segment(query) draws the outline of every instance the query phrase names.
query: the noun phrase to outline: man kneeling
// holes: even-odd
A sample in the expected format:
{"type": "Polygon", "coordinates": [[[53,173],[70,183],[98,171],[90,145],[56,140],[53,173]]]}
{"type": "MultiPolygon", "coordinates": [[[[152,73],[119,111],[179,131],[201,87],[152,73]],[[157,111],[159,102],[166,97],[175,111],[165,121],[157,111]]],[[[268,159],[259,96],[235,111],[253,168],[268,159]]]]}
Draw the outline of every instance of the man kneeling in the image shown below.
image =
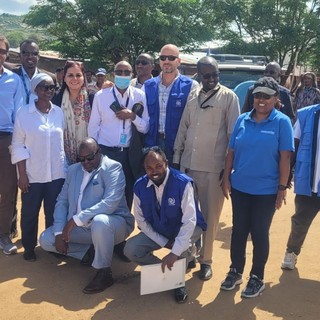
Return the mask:
{"type": "Polygon", "coordinates": [[[83,289],[84,293],[90,294],[100,292],[113,284],[111,267],[114,245],[121,243],[130,235],[134,227],[134,218],[127,206],[124,193],[125,187],[125,179],[121,164],[101,155],[99,146],[93,138],[86,138],[79,146],[78,156],[79,162],[69,167],[66,180],[56,203],[54,214],[54,224],[40,235],[40,245],[45,250],[71,256],[80,260],[82,264],[91,265],[98,270],[92,281],[83,289]]]}
{"type": "MultiPolygon", "coordinates": [[[[170,270],[174,263],[179,259],[185,257],[187,264],[194,259],[194,244],[200,237],[202,233],[206,228],[206,224],[198,208],[198,204],[194,196],[194,191],[191,178],[184,174],[172,168],[168,168],[166,156],[162,150],[158,147],[150,147],[145,153],[144,164],[146,175],[140,178],[136,183],[134,187],[134,211],[135,217],[141,232],[128,240],[124,249],[125,255],[131,260],[141,265],[156,264],[161,262],[161,260],[152,254],[153,251],[164,247],[172,251],[162,259],[162,270],[166,267],[170,270]]],[[[174,291],[176,301],[179,303],[185,302],[187,298],[187,292],[185,286],[174,291]]]]}

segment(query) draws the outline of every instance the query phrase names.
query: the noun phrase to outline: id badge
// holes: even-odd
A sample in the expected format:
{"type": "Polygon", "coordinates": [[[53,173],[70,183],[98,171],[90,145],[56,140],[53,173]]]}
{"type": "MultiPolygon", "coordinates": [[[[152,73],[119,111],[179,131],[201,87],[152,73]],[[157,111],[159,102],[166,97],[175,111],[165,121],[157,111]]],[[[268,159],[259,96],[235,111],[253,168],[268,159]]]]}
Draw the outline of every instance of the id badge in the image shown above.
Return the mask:
{"type": "Polygon", "coordinates": [[[127,134],[123,133],[122,133],[120,137],[120,145],[126,145],[127,143],[127,134]]]}

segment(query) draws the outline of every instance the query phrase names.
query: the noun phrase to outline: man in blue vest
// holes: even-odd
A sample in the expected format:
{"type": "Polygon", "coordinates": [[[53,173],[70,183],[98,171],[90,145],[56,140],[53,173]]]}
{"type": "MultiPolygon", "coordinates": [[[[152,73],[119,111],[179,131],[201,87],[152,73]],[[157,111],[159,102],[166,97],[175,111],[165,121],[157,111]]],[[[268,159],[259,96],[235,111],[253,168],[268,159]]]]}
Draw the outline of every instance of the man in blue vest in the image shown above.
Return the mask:
{"type": "Polygon", "coordinates": [[[145,139],[145,145],[148,147],[158,145],[164,150],[170,165],[172,165],[173,152],[173,148],[181,117],[185,107],[191,88],[197,86],[197,82],[187,77],[180,74],[178,70],[181,61],[179,57],[179,50],[174,44],[166,44],[161,50],[159,58],[160,67],[162,71],[159,76],[146,81],[144,84],[144,88],[146,95],[147,103],[150,119],[150,128],[145,139]]]}
{"type": "MultiPolygon", "coordinates": [[[[136,183],[134,189],[134,213],[139,228],[141,232],[128,240],[124,250],[125,255],[131,260],[141,265],[145,265],[162,263],[162,271],[166,266],[170,270],[177,260],[185,257],[187,264],[194,259],[195,248],[194,243],[200,238],[202,231],[206,231],[206,224],[201,213],[198,208],[198,204],[194,195],[193,182],[191,178],[177,170],[168,167],[168,162],[164,153],[159,147],[150,147],[145,153],[144,164],[146,175],[140,178],[136,183]],[[171,251],[162,260],[153,255],[153,251],[161,249],[166,248],[171,251]]],[[[185,302],[187,298],[187,292],[185,286],[174,290],[175,299],[179,303],[185,302]]]]}
{"type": "Polygon", "coordinates": [[[298,110],[297,119],[294,130],[296,156],[295,161],[294,186],[296,195],[295,198],[295,212],[291,219],[291,232],[287,244],[287,249],[281,267],[288,270],[293,270],[297,262],[297,257],[299,254],[309,228],[314,218],[320,210],[320,104],[298,110]]]}

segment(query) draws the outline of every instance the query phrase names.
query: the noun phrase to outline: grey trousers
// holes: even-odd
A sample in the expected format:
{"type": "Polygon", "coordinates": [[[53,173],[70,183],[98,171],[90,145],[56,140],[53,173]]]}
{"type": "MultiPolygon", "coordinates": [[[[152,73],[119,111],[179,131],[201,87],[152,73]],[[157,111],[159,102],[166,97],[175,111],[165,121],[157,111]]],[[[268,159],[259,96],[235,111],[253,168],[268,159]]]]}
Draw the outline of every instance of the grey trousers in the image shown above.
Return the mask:
{"type": "Polygon", "coordinates": [[[291,232],[287,244],[287,252],[294,252],[297,256],[300,252],[310,226],[315,217],[320,210],[320,198],[314,192],[311,197],[302,195],[295,195],[295,214],[291,218],[291,232]]]}
{"type": "MultiPolygon", "coordinates": [[[[153,251],[161,249],[162,247],[148,237],[141,231],[139,234],[127,240],[126,245],[124,249],[124,253],[130,260],[135,262],[140,265],[145,265],[156,264],[161,262],[161,260],[153,254],[153,251]]],[[[194,259],[196,251],[195,243],[200,237],[202,233],[202,229],[198,226],[196,226],[193,234],[189,242],[189,248],[181,254],[180,258],[186,258],[186,264],[188,265],[189,262],[194,259]]]]}
{"type": "MultiPolygon", "coordinates": [[[[107,215],[101,214],[94,217],[89,227],[77,227],[73,229],[70,235],[70,240],[67,255],[77,259],[81,260],[89,248],[92,243],[95,249],[95,257],[92,266],[97,269],[111,267],[113,251],[114,245],[118,244],[126,239],[132,231],[132,227],[128,226],[124,218],[118,215],[107,215]]],[[[51,226],[40,235],[39,241],[42,248],[47,251],[53,252],[57,252],[55,246],[55,236],[51,226]]]]}

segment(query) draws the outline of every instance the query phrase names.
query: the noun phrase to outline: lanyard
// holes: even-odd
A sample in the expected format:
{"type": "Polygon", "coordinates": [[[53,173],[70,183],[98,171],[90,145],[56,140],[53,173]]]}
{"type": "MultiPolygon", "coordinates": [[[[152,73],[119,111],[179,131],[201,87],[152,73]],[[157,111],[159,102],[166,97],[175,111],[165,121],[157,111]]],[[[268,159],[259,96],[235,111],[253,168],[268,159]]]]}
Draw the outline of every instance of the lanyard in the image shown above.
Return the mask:
{"type": "MultiPolygon", "coordinates": [[[[118,98],[116,96],[114,88],[112,90],[115,101],[120,105],[121,105],[119,102],[118,98]]],[[[128,95],[126,102],[125,108],[129,107],[128,106],[129,101],[129,97],[128,95]]],[[[125,129],[125,120],[123,120],[123,132],[125,129]]]]}
{"type": "Polygon", "coordinates": [[[27,89],[25,78],[25,74],[22,72],[21,76],[24,87],[24,88],[26,95],[26,104],[29,104],[30,92],[31,91],[27,89]]]}

